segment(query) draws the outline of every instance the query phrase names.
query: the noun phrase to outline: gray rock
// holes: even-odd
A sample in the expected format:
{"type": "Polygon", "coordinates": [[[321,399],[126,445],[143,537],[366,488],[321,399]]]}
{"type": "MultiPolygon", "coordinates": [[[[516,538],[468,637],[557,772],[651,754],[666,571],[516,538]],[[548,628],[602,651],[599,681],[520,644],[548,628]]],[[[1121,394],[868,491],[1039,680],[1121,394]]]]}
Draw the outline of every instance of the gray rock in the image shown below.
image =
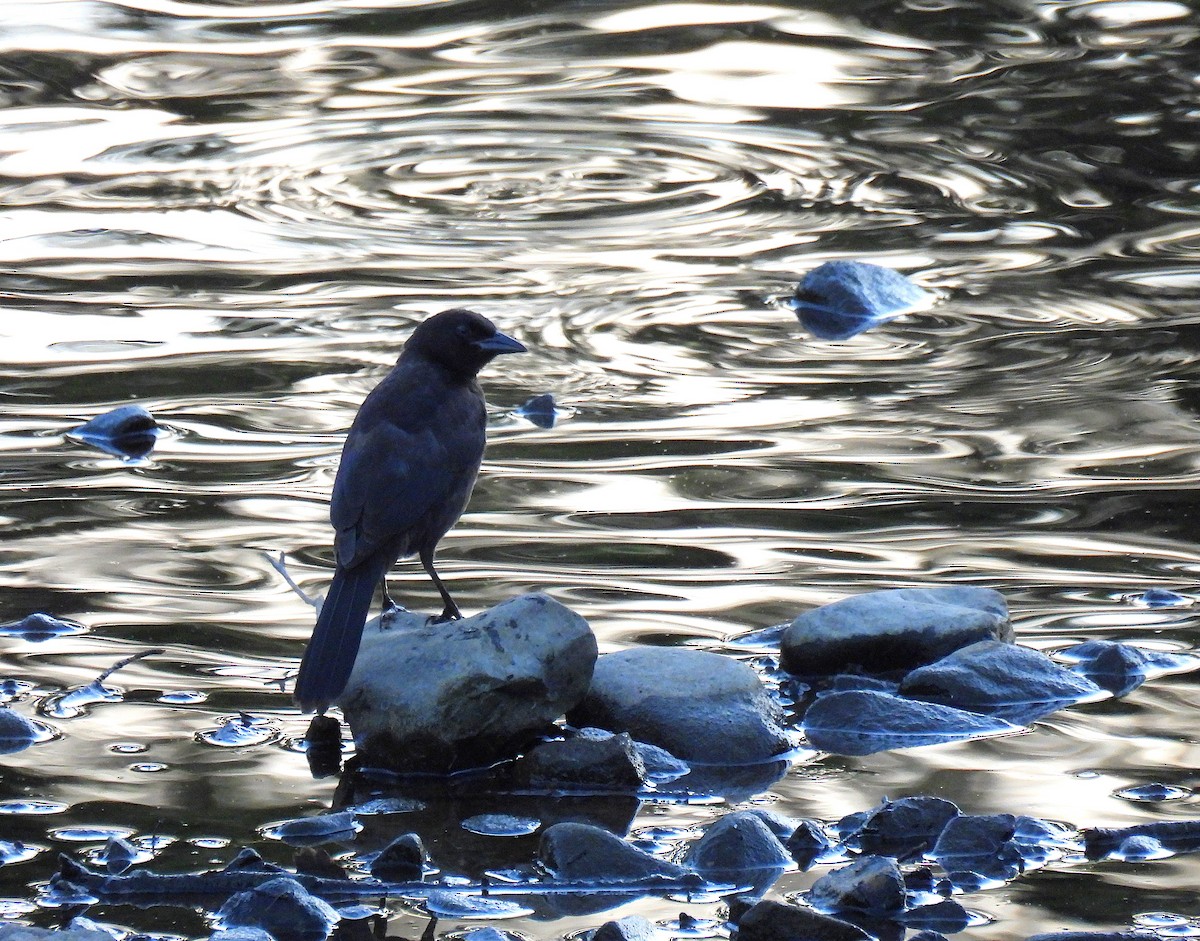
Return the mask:
{"type": "Polygon", "coordinates": [[[572,722],[578,726],[591,725],[617,732],[629,732],[635,739],[661,747],[680,759],[715,764],[747,764],[764,761],[789,749],[780,707],[770,698],[754,670],[742,662],[719,654],[680,648],[643,647],[607,654],[598,659],[591,687],[582,704],[569,715],[572,722]]]}
{"type": "Polygon", "coordinates": [[[896,916],[905,910],[906,890],[903,875],[894,859],[876,856],[864,856],[856,859],[849,865],[833,870],[816,881],[808,891],[808,900],[815,907],[823,911],[860,913],[884,917],[896,916]]]}
{"type": "Polygon", "coordinates": [[[860,928],[845,921],[807,909],[772,901],[760,901],[743,914],[738,923],[737,941],[819,941],[870,941],[870,936],[860,928]]]}
{"type": "Polygon", "coordinates": [[[900,691],[905,696],[999,717],[1014,722],[1026,724],[1067,706],[1101,696],[1104,691],[1088,679],[1057,664],[1045,655],[1031,648],[994,641],[982,641],[959,650],[939,661],[911,672],[902,681],[900,691]]]}
{"type": "Polygon", "coordinates": [[[636,915],[629,915],[606,923],[599,928],[592,932],[588,932],[581,936],[580,941],[651,941],[655,936],[655,929],[652,923],[642,916],[636,915]]]}
{"type": "Polygon", "coordinates": [[[489,764],[512,754],[581,699],[588,688],[597,654],[596,639],[582,617],[545,595],[527,593],[480,614],[455,622],[435,623],[420,615],[399,611],[367,626],[356,666],[340,702],[360,750],[371,764],[405,772],[440,772],[489,764]]]}
{"type": "Polygon", "coordinates": [[[697,872],[708,882],[737,884],[749,882],[758,887],[771,882],[784,870],[794,865],[791,855],[765,821],[752,811],[737,811],[718,818],[690,848],[683,863],[697,872]]]}
{"type": "Polygon", "coordinates": [[[562,822],[547,828],[542,835],[539,851],[539,861],[558,878],[567,881],[583,881],[605,884],[636,882],[657,876],[675,879],[688,874],[685,868],[653,856],[634,847],[615,835],[598,827],[574,822],[562,822]]]}
{"type": "Polygon", "coordinates": [[[0,706],[0,754],[6,754],[18,752],[28,747],[38,740],[41,733],[39,728],[35,723],[9,708],[0,706]]]}
{"type": "Polygon", "coordinates": [[[636,791],[646,783],[646,768],[638,751],[627,733],[615,734],[598,730],[585,730],[585,734],[563,741],[546,742],[529,751],[518,764],[521,781],[530,788],[541,790],[580,791],[594,793],[609,791],[636,791]]]}
{"type": "Polygon", "coordinates": [[[381,880],[396,882],[421,881],[423,877],[426,852],[420,837],[415,833],[407,833],[394,838],[370,863],[369,869],[372,875],[381,880]]]}
{"type": "Polygon", "coordinates": [[[908,670],[940,659],[955,650],[986,638],[1011,642],[1013,635],[1005,603],[998,591],[967,586],[926,589],[900,589],[867,593],[838,601],[799,615],[784,633],[781,642],[781,665],[791,673],[808,676],[827,675],[854,669],[877,673],[908,670]]]}
{"type": "Polygon", "coordinates": [[[238,927],[214,932],[207,941],[277,941],[272,935],[260,928],[238,927]]]}
{"type": "Polygon", "coordinates": [[[939,704],[919,701],[873,691],[848,691],[819,696],[804,715],[804,729],[811,745],[817,749],[835,754],[860,756],[886,750],[922,746],[984,737],[1018,731],[1019,727],[1005,720],[939,704]]]}
{"type": "Polygon", "coordinates": [[[332,928],[340,919],[339,915],[328,903],[309,893],[295,880],[282,875],[247,891],[239,893],[229,898],[217,913],[217,920],[227,928],[247,927],[261,929],[278,938],[286,938],[290,941],[319,941],[327,937],[332,928]]]}

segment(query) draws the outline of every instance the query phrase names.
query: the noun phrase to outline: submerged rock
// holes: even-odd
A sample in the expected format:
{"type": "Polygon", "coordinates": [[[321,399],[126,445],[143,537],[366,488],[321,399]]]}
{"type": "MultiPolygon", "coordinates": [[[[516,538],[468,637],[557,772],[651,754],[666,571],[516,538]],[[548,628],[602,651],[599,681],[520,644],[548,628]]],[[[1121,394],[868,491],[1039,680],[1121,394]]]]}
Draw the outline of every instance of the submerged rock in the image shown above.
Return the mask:
{"type": "Polygon", "coordinates": [[[950,801],[929,796],[918,796],[891,801],[885,800],[859,824],[855,833],[844,836],[844,840],[866,854],[890,856],[901,861],[919,857],[932,847],[950,819],[959,815],[959,808],[950,801]]]}
{"type": "Polygon", "coordinates": [[[801,870],[805,871],[832,846],[832,842],[818,821],[811,820],[802,820],[786,840],[785,846],[801,870]]]}
{"type": "Polygon", "coordinates": [[[113,935],[91,924],[81,925],[72,925],[65,928],[44,928],[0,922],[0,941],[113,941],[113,935]]]}
{"type": "Polygon", "coordinates": [[[1044,654],[1027,647],[986,640],[958,650],[934,664],[912,671],[901,682],[900,691],[902,695],[997,717],[1025,725],[1066,706],[1100,697],[1103,691],[1091,681],[1057,664],[1044,654]]]}
{"type": "Polygon", "coordinates": [[[159,432],[157,423],[149,411],[139,405],[132,404],[119,407],[67,432],[68,437],[97,448],[117,457],[130,458],[142,458],[152,450],[159,432]]]}
{"type": "Polygon", "coordinates": [[[904,314],[927,307],[933,302],[934,296],[911,282],[903,275],[892,269],[864,262],[838,260],[827,262],[809,272],[796,287],[792,305],[802,326],[819,339],[844,340],[863,332],[871,327],[904,314]]]}
{"type": "Polygon", "coordinates": [[[515,414],[526,419],[536,426],[543,429],[549,429],[555,426],[558,414],[554,397],[551,393],[544,393],[531,397],[514,411],[515,414]]]}
{"type": "Polygon", "coordinates": [[[384,881],[399,882],[414,882],[423,880],[426,852],[420,837],[415,833],[406,833],[395,838],[370,862],[369,871],[375,877],[384,881]]]}
{"type": "Polygon", "coordinates": [[[1128,644],[1108,641],[1093,641],[1063,649],[1060,655],[1073,661],[1069,668],[1116,696],[1126,695],[1153,675],[1196,668],[1200,661],[1194,654],[1178,654],[1152,650],[1128,644]]]}
{"type": "Polygon", "coordinates": [[[763,819],[751,811],[737,811],[718,818],[690,848],[683,862],[709,882],[739,884],[752,884],[762,892],[786,869],[793,865],[793,860],[787,849],[763,819]]]}
{"type": "Polygon", "coordinates": [[[781,665],[791,673],[807,677],[857,670],[875,673],[906,671],[938,660],[955,650],[985,639],[1011,641],[1013,635],[1004,598],[994,590],[971,587],[948,587],[927,589],[900,589],[872,592],[840,600],[799,615],[781,638],[781,665]]]}
{"type": "Polygon", "coordinates": [[[573,724],[596,726],[616,732],[629,732],[635,739],[659,746],[685,761],[724,765],[749,764],[765,761],[791,748],[784,730],[782,710],[769,696],[756,672],[743,662],[719,654],[680,648],[643,647],[600,656],[586,699],[568,715],[573,724]]]}
{"type": "Polygon", "coordinates": [[[954,885],[968,891],[983,887],[991,882],[1006,882],[1018,875],[1023,867],[1023,856],[1013,841],[1017,831],[1018,818],[1010,814],[989,815],[958,815],[948,822],[929,855],[945,870],[954,885]]]}
{"type": "Polygon", "coordinates": [[[1019,727],[1003,720],[934,703],[922,702],[873,691],[847,691],[820,696],[805,713],[803,727],[811,745],[819,750],[841,755],[860,756],[891,749],[915,747],[983,737],[1019,731],[1019,727]]]}
{"type": "Polygon", "coordinates": [[[738,921],[737,941],[836,941],[870,941],[871,936],[857,926],[843,920],[808,909],[773,901],[760,901],[743,913],[738,921]]]}
{"type": "Polygon", "coordinates": [[[1152,858],[1200,851],[1200,819],[1160,821],[1121,828],[1088,828],[1080,831],[1084,839],[1086,856],[1090,860],[1098,860],[1110,857],[1152,858]],[[1135,848],[1134,854],[1126,852],[1131,846],[1135,848]]]}
{"type": "Polygon", "coordinates": [[[457,621],[436,623],[421,615],[398,611],[367,626],[356,665],[340,702],[365,762],[401,772],[439,772],[482,766],[511,755],[579,701],[588,688],[597,654],[596,639],[582,617],[545,595],[527,593],[480,614],[457,621]]]}
{"type": "Polygon", "coordinates": [[[336,910],[323,900],[312,895],[292,878],[281,876],[248,891],[233,895],[218,911],[217,918],[226,927],[242,926],[263,929],[275,937],[293,939],[297,941],[323,941],[340,918],[336,910]]]}
{"type": "Polygon", "coordinates": [[[591,882],[600,885],[639,882],[653,877],[682,878],[689,871],[683,867],[648,854],[601,828],[579,823],[563,822],[551,826],[543,832],[538,853],[541,864],[556,877],[565,881],[591,882]]]}
{"type": "Polygon", "coordinates": [[[905,910],[906,888],[903,876],[895,860],[878,856],[862,856],[846,866],[833,870],[816,881],[807,893],[809,902],[817,909],[827,912],[853,912],[879,917],[895,917],[905,910]]]}
{"type": "Polygon", "coordinates": [[[7,707],[0,707],[0,754],[9,754],[21,751],[43,738],[43,730],[39,725],[7,707]]]}

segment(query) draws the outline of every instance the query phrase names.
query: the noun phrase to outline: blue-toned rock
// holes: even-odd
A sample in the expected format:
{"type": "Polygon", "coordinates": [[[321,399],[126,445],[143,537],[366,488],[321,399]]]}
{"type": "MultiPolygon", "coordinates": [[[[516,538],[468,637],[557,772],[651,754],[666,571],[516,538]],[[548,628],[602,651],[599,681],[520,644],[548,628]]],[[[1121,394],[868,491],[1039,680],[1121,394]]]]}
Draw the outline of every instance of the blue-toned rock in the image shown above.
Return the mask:
{"type": "Polygon", "coordinates": [[[71,620],[58,618],[43,612],[35,612],[18,621],[0,624],[0,636],[14,636],[30,642],[39,642],[57,637],[81,633],[88,629],[82,624],[71,620]]]}
{"type": "Polygon", "coordinates": [[[1064,649],[1059,655],[1071,661],[1070,668],[1116,696],[1123,696],[1140,686],[1147,678],[1164,673],[1194,669],[1200,665],[1200,659],[1191,654],[1178,654],[1154,650],[1112,641],[1091,641],[1064,649]]]}
{"type": "Polygon", "coordinates": [[[833,870],[816,881],[807,893],[808,902],[819,910],[832,913],[849,912],[865,914],[877,917],[894,917],[904,912],[906,901],[906,888],[903,876],[894,859],[877,856],[862,856],[848,865],[833,870]]]}
{"type": "Polygon", "coordinates": [[[987,640],[956,651],[936,663],[911,671],[901,682],[900,691],[904,696],[956,707],[1025,724],[1073,704],[1102,697],[1103,691],[1091,681],[1057,664],[1047,656],[1031,648],[987,640]]]}
{"type": "Polygon", "coordinates": [[[794,860],[802,871],[806,871],[810,866],[830,849],[832,841],[819,822],[812,820],[802,820],[786,840],[785,845],[794,860]]]}
{"type": "Polygon", "coordinates": [[[217,919],[223,926],[231,928],[241,926],[262,929],[275,937],[298,941],[323,941],[341,918],[329,904],[307,892],[295,879],[283,876],[266,882],[251,890],[239,893],[229,898],[217,913],[217,919]]]}
{"type": "Polygon", "coordinates": [[[749,811],[737,811],[721,817],[708,827],[702,836],[689,850],[683,862],[709,882],[740,884],[751,884],[763,891],[786,869],[794,865],[792,856],[774,833],[760,817],[749,811]]]}
{"type": "Polygon", "coordinates": [[[543,429],[549,429],[555,426],[558,414],[554,397],[551,393],[544,393],[530,398],[515,410],[515,414],[526,419],[536,426],[543,429]]]}
{"type": "Polygon", "coordinates": [[[899,589],[867,593],[838,601],[799,615],[781,638],[781,664],[788,672],[803,676],[829,675],[844,672],[890,673],[907,671],[938,660],[956,650],[982,640],[1011,641],[1013,635],[1004,598],[994,590],[971,587],[946,587],[927,589],[899,589]]]}
{"type": "Polygon", "coordinates": [[[395,838],[370,861],[369,870],[373,876],[384,881],[399,882],[409,882],[422,881],[424,874],[424,868],[427,855],[422,841],[417,833],[406,833],[395,838]]]}
{"type": "Polygon", "coordinates": [[[423,615],[398,610],[367,624],[355,667],[340,702],[361,754],[368,764],[400,772],[438,773],[483,766],[514,755],[581,699],[588,688],[597,654],[596,639],[584,618],[544,594],[534,593],[513,598],[477,615],[438,624],[423,615]]]}
{"type": "Polygon", "coordinates": [[[958,807],[948,800],[926,796],[916,796],[893,801],[885,800],[861,824],[856,832],[843,839],[866,854],[889,856],[902,861],[919,857],[933,847],[947,823],[960,813],[958,807]]]}
{"type": "Polygon", "coordinates": [[[1153,932],[1132,930],[1111,932],[1101,931],[1071,931],[1043,933],[1027,937],[1024,941],[1155,941],[1161,936],[1153,932]]]}
{"type": "Polygon", "coordinates": [[[660,746],[684,761],[721,765],[751,764],[765,761],[791,748],[784,730],[782,710],[768,694],[756,672],[743,662],[719,654],[682,648],[639,647],[600,656],[586,698],[568,717],[577,726],[595,726],[617,732],[627,732],[636,740],[660,746]]]}
{"type": "Polygon", "coordinates": [[[1129,855],[1123,851],[1131,841],[1136,841],[1137,851],[1134,855],[1138,858],[1153,858],[1157,856],[1192,853],[1200,851],[1200,819],[1161,821],[1122,828],[1088,828],[1081,831],[1084,838],[1086,856],[1090,860],[1129,855]],[[1153,852],[1157,847],[1162,852],[1153,852]]]}
{"type": "Polygon", "coordinates": [[[119,407],[67,432],[68,437],[97,448],[118,457],[129,458],[142,458],[153,449],[159,432],[157,423],[151,414],[142,406],[132,404],[119,407]]]}
{"type": "Polygon", "coordinates": [[[846,691],[819,696],[804,715],[803,728],[812,746],[818,750],[842,755],[861,756],[892,749],[915,747],[1016,732],[1021,728],[1003,720],[934,703],[917,701],[875,691],[846,691]]]}
{"type": "Polygon", "coordinates": [[[586,932],[578,941],[653,941],[656,935],[654,925],[644,917],[637,915],[629,915],[606,923],[593,932],[586,932]]]}
{"type": "MultiPolygon", "coordinates": [[[[938,932],[957,933],[968,927],[972,920],[969,912],[958,902],[952,899],[944,899],[935,903],[913,908],[904,913],[900,920],[911,928],[936,929],[930,932],[937,937],[942,937],[938,932]]],[[[917,935],[908,941],[916,941],[921,935],[917,935]]]]}
{"type": "Polygon", "coordinates": [[[683,867],[648,854],[601,828],[582,823],[562,822],[547,828],[542,835],[538,854],[540,863],[558,878],[567,881],[593,882],[599,885],[639,882],[653,877],[682,878],[689,871],[683,867]]]}
{"type": "Polygon", "coordinates": [[[37,724],[9,708],[0,706],[0,754],[10,754],[24,750],[39,740],[42,736],[42,730],[37,724]]]}
{"type": "Polygon", "coordinates": [[[832,261],[823,264],[809,272],[796,287],[792,305],[802,326],[819,339],[843,340],[857,335],[878,324],[910,312],[928,307],[934,300],[933,295],[915,285],[903,275],[891,269],[868,263],[852,261],[832,261]]]}
{"type": "Polygon", "coordinates": [[[758,902],[743,913],[738,921],[737,941],[870,941],[871,936],[860,928],[846,921],[805,908],[767,900],[758,902]]]}
{"type": "Polygon", "coordinates": [[[1009,881],[1019,874],[1023,866],[1022,854],[1013,841],[1017,828],[1017,818],[1010,814],[990,815],[958,815],[949,820],[929,855],[946,871],[951,882],[967,892],[989,884],[1009,881]]]}

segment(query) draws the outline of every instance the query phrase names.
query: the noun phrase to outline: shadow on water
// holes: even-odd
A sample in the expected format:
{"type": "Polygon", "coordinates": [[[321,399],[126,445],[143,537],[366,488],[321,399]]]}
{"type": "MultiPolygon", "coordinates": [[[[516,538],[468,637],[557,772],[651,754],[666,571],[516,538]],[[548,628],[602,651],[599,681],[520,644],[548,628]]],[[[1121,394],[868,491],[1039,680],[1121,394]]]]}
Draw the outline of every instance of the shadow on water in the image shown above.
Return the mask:
{"type": "MultiPolygon", "coordinates": [[[[13,704],[26,712],[150,646],[166,653],[130,663],[108,681],[122,696],[56,722],[60,736],[3,759],[0,800],[48,800],[55,813],[5,813],[0,836],[45,848],[0,870],[0,914],[55,923],[30,901],[58,851],[94,847],[63,828],[111,827],[172,840],[155,865],[180,872],[224,863],[247,842],[278,862],[291,861],[259,828],[331,803],[333,783],[310,780],[297,744],[305,725],[277,684],[298,659],[312,621],[261,555],[286,550],[302,587],[321,594],[332,563],[326,506],[342,432],[417,320],[440,308],[469,303],[527,344],[532,354],[484,376],[492,409],[489,454],[468,515],[441,545],[440,568],[463,607],[477,611],[524,590],[544,589],[588,618],[606,650],[632,644],[718,647],[726,636],[788,621],[803,609],[865,589],[959,583],[1001,588],[1026,644],[1053,648],[1098,637],[1194,647],[1191,611],[1138,607],[1121,599],[1149,588],[1196,589],[1197,325],[1200,320],[1194,52],[1200,21],[1182,2],[922,0],[813,5],[280,2],[14,1],[0,7],[0,363],[2,367],[0,621],[45,611],[87,627],[46,639],[0,636],[0,677],[24,681],[13,704]],[[805,271],[839,259],[870,261],[905,272],[942,301],[841,343],[807,336],[783,302],[805,271]],[[133,402],[159,423],[153,450],[130,462],[64,436],[91,418],[133,402]],[[226,748],[212,733],[243,711],[266,722],[262,740],[226,748]],[[548,391],[565,417],[543,430],[512,411],[548,391]]],[[[1195,680],[1182,677],[1040,723],[1021,737],[800,763],[754,802],[826,822],[904,794],[939,794],[972,813],[1015,812],[1119,827],[1181,811],[1113,796],[1121,788],[1165,780],[1193,785],[1195,680]]],[[[980,939],[1067,926],[1125,927],[1150,909],[1190,914],[1195,862],[1156,871],[1154,897],[1130,898],[1126,870],[1063,870],[977,897],[1000,922],[971,930],[980,939]]],[[[208,930],[195,912],[117,908],[90,915],[134,928],[197,936],[208,930]]],[[[682,835],[727,808],[648,801],[634,820],[682,835]]],[[[416,610],[436,603],[417,565],[401,565],[392,586],[416,610]]],[[[516,919],[506,926],[546,940],[599,921],[516,919]]],[[[639,902],[648,918],[675,918],[677,902],[639,902]]],[[[405,909],[392,931],[417,936],[425,922],[405,909]]]]}

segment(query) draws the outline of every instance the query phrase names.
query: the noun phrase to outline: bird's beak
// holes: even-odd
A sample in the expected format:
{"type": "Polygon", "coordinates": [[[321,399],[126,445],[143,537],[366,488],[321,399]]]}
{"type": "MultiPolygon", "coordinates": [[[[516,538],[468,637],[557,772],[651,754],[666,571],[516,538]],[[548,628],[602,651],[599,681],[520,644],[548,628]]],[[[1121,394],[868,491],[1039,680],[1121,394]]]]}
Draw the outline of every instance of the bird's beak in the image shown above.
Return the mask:
{"type": "Polygon", "coordinates": [[[475,341],[474,345],[484,351],[498,355],[501,354],[527,352],[527,348],[520,342],[500,332],[486,339],[475,341]]]}

